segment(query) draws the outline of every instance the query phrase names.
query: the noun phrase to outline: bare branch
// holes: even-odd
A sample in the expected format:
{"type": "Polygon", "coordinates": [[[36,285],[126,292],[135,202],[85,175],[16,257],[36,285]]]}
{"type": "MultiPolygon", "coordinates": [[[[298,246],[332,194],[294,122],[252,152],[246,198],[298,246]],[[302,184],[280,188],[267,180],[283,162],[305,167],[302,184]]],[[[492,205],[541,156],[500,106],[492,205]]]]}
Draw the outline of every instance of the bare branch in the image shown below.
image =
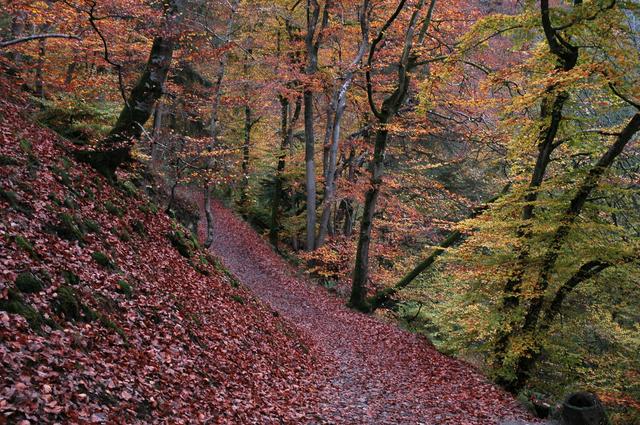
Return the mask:
{"type": "Polygon", "coordinates": [[[71,34],[53,33],[47,34],[37,34],[28,36],[6,41],[0,41],[0,48],[4,48],[13,45],[30,41],[34,40],[50,38],[58,38],[69,39],[82,40],[79,36],[71,34]]]}

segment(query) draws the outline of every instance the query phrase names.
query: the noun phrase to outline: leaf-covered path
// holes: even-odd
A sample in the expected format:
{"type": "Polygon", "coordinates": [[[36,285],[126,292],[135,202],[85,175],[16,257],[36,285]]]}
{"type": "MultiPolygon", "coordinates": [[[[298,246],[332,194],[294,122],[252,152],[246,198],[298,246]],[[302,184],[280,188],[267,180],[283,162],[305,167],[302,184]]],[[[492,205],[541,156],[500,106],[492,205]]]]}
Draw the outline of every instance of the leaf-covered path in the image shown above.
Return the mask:
{"type": "Polygon", "coordinates": [[[215,221],[215,239],[212,249],[239,280],[253,290],[255,294],[305,333],[309,339],[311,348],[322,360],[322,376],[321,411],[315,415],[318,423],[355,424],[483,424],[499,423],[507,419],[522,419],[526,416],[510,396],[494,386],[467,364],[440,354],[423,339],[377,319],[352,311],[345,307],[343,301],[297,275],[296,270],[274,252],[268,243],[232,212],[216,201],[213,206],[215,221]]]}

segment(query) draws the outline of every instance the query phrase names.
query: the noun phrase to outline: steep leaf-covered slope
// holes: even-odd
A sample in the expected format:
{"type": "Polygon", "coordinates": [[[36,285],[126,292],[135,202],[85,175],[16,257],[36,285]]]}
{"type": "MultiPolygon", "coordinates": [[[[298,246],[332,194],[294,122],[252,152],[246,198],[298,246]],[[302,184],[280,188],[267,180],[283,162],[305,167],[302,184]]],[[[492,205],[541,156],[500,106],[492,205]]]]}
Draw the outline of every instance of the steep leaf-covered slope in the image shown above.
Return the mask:
{"type": "Polygon", "coordinates": [[[314,412],[314,347],[307,347],[296,331],[215,265],[215,259],[201,250],[182,227],[158,210],[131,181],[132,176],[121,175],[119,185],[111,186],[90,168],[74,161],[69,151],[71,145],[27,119],[27,109],[20,101],[0,99],[0,377],[0,423],[136,423],[275,423],[304,421],[304,412],[314,412]]]}

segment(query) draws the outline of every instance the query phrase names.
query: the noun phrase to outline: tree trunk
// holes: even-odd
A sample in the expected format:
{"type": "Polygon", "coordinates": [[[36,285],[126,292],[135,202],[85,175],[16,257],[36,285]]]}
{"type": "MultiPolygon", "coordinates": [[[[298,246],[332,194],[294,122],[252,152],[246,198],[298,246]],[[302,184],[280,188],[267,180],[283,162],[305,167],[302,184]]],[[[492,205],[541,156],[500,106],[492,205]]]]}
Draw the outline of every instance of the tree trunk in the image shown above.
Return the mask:
{"type": "Polygon", "coordinates": [[[46,51],[46,40],[47,39],[43,38],[38,41],[38,58],[36,63],[34,81],[34,94],[41,99],[45,99],[45,93],[43,77],[43,70],[45,61],[46,51]]]}
{"type": "MultiPolygon", "coordinates": [[[[581,212],[590,195],[597,186],[602,176],[640,129],[640,113],[636,113],[619,134],[615,142],[603,155],[583,180],[565,212],[544,256],[536,284],[532,290],[533,295],[526,310],[523,326],[519,333],[533,335],[539,332],[537,328],[543,307],[546,291],[549,286],[551,277],[565,242],[577,218],[581,212]]],[[[519,353],[516,361],[515,380],[508,382],[508,387],[510,391],[516,392],[524,386],[535,363],[539,349],[538,344],[531,344],[519,353]]],[[[568,289],[588,277],[592,269],[586,270],[581,269],[576,276],[561,288],[556,295],[556,299],[563,289],[568,289]]],[[[551,304],[552,308],[558,308],[564,296],[551,304]]],[[[605,264],[594,264],[592,268],[598,271],[605,264]]],[[[551,319],[555,313],[550,309],[547,318],[551,319]]],[[[537,341],[538,337],[532,340],[537,341]]]]}
{"type": "MultiPolygon", "coordinates": [[[[306,194],[306,250],[311,251],[315,249],[316,223],[316,189],[315,156],[314,116],[313,109],[313,90],[308,86],[304,91],[303,97],[304,107],[305,145],[305,172],[306,194]]],[[[318,53],[323,37],[323,32],[327,25],[329,16],[328,12],[333,0],[326,0],[320,27],[316,27],[320,16],[320,6],[317,0],[307,0],[307,33],[305,39],[307,58],[306,75],[310,78],[314,76],[318,69],[318,53]]]]}
{"type": "Polygon", "coordinates": [[[206,232],[205,247],[209,248],[212,245],[214,237],[213,218],[211,207],[212,200],[210,187],[207,185],[204,189],[204,207],[206,219],[206,232]]]}
{"type": "MultiPolygon", "coordinates": [[[[412,54],[414,33],[420,13],[425,4],[425,0],[421,0],[415,5],[406,30],[403,51],[398,63],[398,73],[396,87],[383,101],[380,110],[376,107],[373,92],[371,73],[372,63],[377,45],[383,40],[386,30],[399,15],[406,4],[406,0],[401,0],[393,15],[383,25],[371,45],[368,57],[366,74],[367,96],[371,110],[378,120],[378,127],[375,140],[373,159],[370,165],[370,187],[365,196],[365,202],[359,237],[349,305],[361,311],[368,311],[370,307],[366,299],[369,268],[369,252],[374,216],[384,171],[384,159],[388,135],[387,125],[396,114],[406,98],[410,81],[410,72],[416,66],[415,58],[412,54]]],[[[427,16],[423,23],[424,32],[429,24],[432,11],[436,0],[432,0],[427,16]]]]}
{"type": "Polygon", "coordinates": [[[154,112],[153,129],[152,135],[151,158],[152,167],[155,168],[159,165],[160,159],[160,146],[159,142],[161,135],[161,131],[163,123],[164,107],[163,102],[157,102],[157,104],[154,112]]]}
{"type": "Polygon", "coordinates": [[[246,207],[247,199],[247,193],[249,182],[249,174],[250,152],[251,140],[252,118],[252,110],[249,104],[247,103],[244,108],[245,121],[244,126],[244,140],[242,152],[242,164],[241,164],[243,180],[241,190],[241,205],[246,207]]]}
{"type": "Polygon", "coordinates": [[[323,141],[323,164],[322,162],[323,177],[326,179],[329,161],[330,150],[331,144],[331,139],[333,131],[333,122],[334,118],[333,101],[328,102],[326,110],[326,118],[325,133],[323,141]]]}
{"type": "Polygon", "coordinates": [[[290,103],[288,99],[280,96],[281,110],[281,140],[273,192],[271,203],[271,219],[269,235],[270,242],[277,250],[279,241],[280,217],[280,205],[283,195],[283,175],[285,170],[287,150],[292,143],[293,135],[293,125],[298,120],[301,109],[301,98],[296,99],[295,107],[292,114],[290,110],[290,103]]]}
{"type": "MultiPolygon", "coordinates": [[[[331,143],[326,164],[324,179],[324,206],[321,217],[320,227],[317,240],[316,247],[323,245],[329,231],[330,221],[336,198],[337,159],[340,141],[341,123],[346,106],[347,94],[353,80],[355,72],[353,68],[360,63],[366,51],[368,44],[368,39],[369,27],[367,14],[368,10],[368,0],[365,0],[362,8],[360,12],[360,20],[362,40],[359,46],[358,51],[348,70],[342,77],[343,81],[334,95],[328,112],[333,112],[334,116],[331,123],[332,128],[331,135],[331,143]]],[[[329,127],[329,116],[326,123],[329,127]]]]}
{"type": "Polygon", "coordinates": [[[306,250],[311,251],[315,249],[316,208],[316,187],[315,164],[315,143],[313,131],[313,93],[309,90],[304,90],[304,112],[305,134],[305,171],[306,193],[306,229],[307,233],[306,242],[306,250]]]}
{"type": "Polygon", "coordinates": [[[153,42],[150,55],[143,74],[134,87],[114,127],[106,138],[99,142],[96,151],[79,153],[80,158],[85,160],[94,166],[101,173],[111,179],[115,178],[115,170],[124,162],[130,160],[130,152],[133,140],[138,139],[143,131],[143,126],[150,117],[156,102],[161,96],[173,55],[174,43],[173,38],[156,37],[153,42]]]}
{"type": "Polygon", "coordinates": [[[345,199],[343,202],[345,216],[343,228],[343,233],[346,237],[350,237],[353,233],[353,228],[355,220],[355,211],[353,207],[353,201],[350,199],[345,199]]]}
{"type": "Polygon", "coordinates": [[[72,83],[75,71],[77,67],[77,62],[74,61],[67,66],[66,74],[65,75],[65,79],[64,83],[67,87],[72,83]]]}
{"type": "Polygon", "coordinates": [[[280,148],[278,154],[278,160],[271,203],[271,219],[269,235],[270,242],[277,251],[279,239],[278,235],[280,226],[279,219],[280,202],[282,197],[282,175],[285,169],[286,163],[286,152],[288,141],[289,102],[287,98],[280,96],[281,110],[281,139],[280,148]]]}
{"type": "Polygon", "coordinates": [[[329,228],[329,223],[335,201],[336,191],[336,174],[337,156],[339,147],[341,122],[345,107],[344,104],[346,103],[344,98],[338,98],[334,104],[336,105],[331,138],[331,142],[328,155],[328,159],[324,179],[324,190],[323,209],[320,221],[320,226],[316,243],[316,248],[323,245],[327,236],[329,228]]]}
{"type": "Polygon", "coordinates": [[[366,298],[367,294],[367,285],[369,269],[369,252],[373,223],[373,219],[380,190],[384,168],[384,156],[387,142],[388,132],[385,126],[386,121],[382,121],[376,134],[374,156],[370,166],[371,177],[370,178],[370,189],[366,192],[365,201],[359,236],[358,244],[355,262],[351,293],[349,304],[352,307],[362,311],[368,311],[369,309],[366,298]]]}

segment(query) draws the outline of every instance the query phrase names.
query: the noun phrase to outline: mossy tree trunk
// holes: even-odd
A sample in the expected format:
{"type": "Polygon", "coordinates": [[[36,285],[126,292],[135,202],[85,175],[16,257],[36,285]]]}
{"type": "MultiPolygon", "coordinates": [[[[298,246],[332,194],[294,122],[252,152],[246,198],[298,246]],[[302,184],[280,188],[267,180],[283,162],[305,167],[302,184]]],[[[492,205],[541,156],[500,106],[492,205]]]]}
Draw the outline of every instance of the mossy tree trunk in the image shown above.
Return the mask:
{"type": "MultiPolygon", "coordinates": [[[[397,63],[398,70],[395,89],[383,100],[380,110],[376,105],[374,97],[371,74],[373,61],[377,46],[381,43],[385,36],[385,32],[401,13],[406,4],[406,0],[401,0],[395,11],[385,23],[372,43],[368,55],[366,76],[367,96],[371,110],[377,120],[377,128],[373,157],[369,167],[370,173],[370,189],[366,192],[365,201],[359,236],[349,306],[362,311],[369,311],[370,307],[367,299],[367,285],[369,270],[369,251],[373,226],[373,220],[380,191],[384,169],[384,161],[388,137],[387,125],[396,114],[406,98],[409,87],[411,72],[417,65],[415,56],[412,52],[415,43],[414,37],[420,14],[425,4],[425,0],[421,0],[415,5],[406,30],[402,53],[397,63]]],[[[426,16],[422,21],[422,30],[417,40],[419,45],[423,40],[426,30],[430,24],[432,13],[436,0],[431,0],[426,16]]]]}
{"type": "MultiPolygon", "coordinates": [[[[85,159],[104,175],[113,178],[116,169],[124,162],[130,160],[131,149],[135,140],[139,139],[143,133],[145,124],[153,113],[155,104],[162,95],[164,86],[171,64],[176,41],[172,35],[154,37],[148,60],[141,76],[131,91],[115,125],[106,138],[99,142],[95,150],[88,153],[81,154],[81,158],[85,159]]],[[[165,3],[165,30],[170,34],[175,30],[174,26],[182,8],[182,0],[172,0],[165,3]]]]}

